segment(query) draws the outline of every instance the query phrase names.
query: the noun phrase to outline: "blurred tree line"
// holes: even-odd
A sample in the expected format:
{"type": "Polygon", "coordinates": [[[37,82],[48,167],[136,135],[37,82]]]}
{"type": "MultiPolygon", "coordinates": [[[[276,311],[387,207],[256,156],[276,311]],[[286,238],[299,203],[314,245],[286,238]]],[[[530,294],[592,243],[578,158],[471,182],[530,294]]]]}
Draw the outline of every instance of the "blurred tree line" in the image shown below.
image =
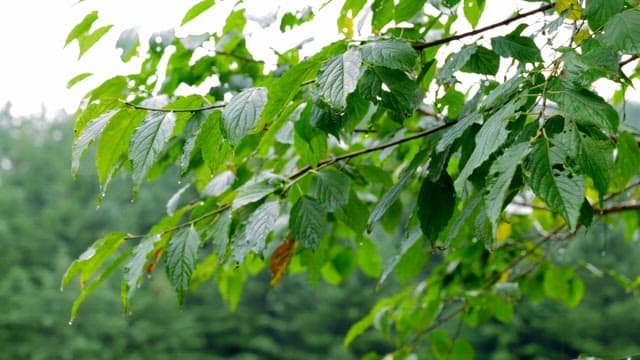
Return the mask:
{"type": "MultiPolygon", "coordinates": [[[[125,178],[116,179],[101,207],[96,211],[97,182],[92,166],[84,166],[74,181],[69,174],[72,122],[65,116],[53,120],[38,116],[17,119],[12,116],[8,105],[0,113],[0,359],[148,359],[355,359],[367,354],[383,354],[391,348],[377,331],[369,332],[346,350],[341,344],[349,326],[366,314],[378,296],[374,281],[356,273],[339,286],[320,283],[315,289],[304,278],[305,274],[289,275],[277,288],[269,289],[267,273],[249,279],[237,310],[231,313],[212,283],[203,285],[196,294],[190,295],[184,310],[178,307],[173,292],[164,275],[157,271],[135,298],[131,317],[120,313],[119,283],[115,281],[99,289],[85,304],[76,323],[68,325],[69,310],[76,291],[59,292],[60,279],[67,265],[84,250],[87,240],[102,236],[110,229],[125,229],[143,232],[164,212],[166,199],[162,197],[177,190],[176,176],[165,177],[146,187],[135,203],[131,203],[131,186],[125,178]]],[[[581,271],[587,289],[584,301],[575,309],[568,309],[559,303],[548,301],[520,306],[511,324],[488,324],[463,334],[474,343],[477,358],[498,359],[547,358],[551,359],[575,357],[582,353],[606,357],[640,352],[640,302],[634,294],[626,292],[611,276],[592,269],[608,269],[632,279],[640,275],[640,264],[630,259],[640,258],[640,247],[636,231],[626,232],[616,224],[600,224],[576,241],[558,245],[557,261],[572,265],[581,271]]],[[[394,286],[391,281],[382,292],[394,286]]],[[[448,328],[456,328],[453,320],[448,328]]]]}

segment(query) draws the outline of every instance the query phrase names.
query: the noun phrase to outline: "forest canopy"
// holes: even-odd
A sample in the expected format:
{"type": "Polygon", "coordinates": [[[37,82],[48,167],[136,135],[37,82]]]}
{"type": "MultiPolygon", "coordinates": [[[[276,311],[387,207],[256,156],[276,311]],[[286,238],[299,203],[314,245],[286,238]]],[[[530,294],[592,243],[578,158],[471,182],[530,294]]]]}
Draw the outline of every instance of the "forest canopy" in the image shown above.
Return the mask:
{"type": "MultiPolygon", "coordinates": [[[[167,196],[166,215],[144,233],[113,232],[97,240],[70,265],[62,280],[62,288],[78,278],[81,291],[70,312],[73,320],[82,302],[106,279],[122,272],[122,301],[126,312],[145,278],[165,270],[180,303],[202,284],[213,281],[231,308],[237,307],[247,277],[268,270],[274,287],[289,273],[306,273],[310,282],[338,285],[357,270],[377,280],[377,287],[383,289],[392,275],[403,288],[382,299],[345,336],[346,347],[373,326],[395,347],[395,357],[472,358],[474,349],[460,334],[461,326],[472,328],[496,320],[507,324],[520,306],[549,299],[574,309],[585,297],[584,275],[608,276],[635,295],[640,280],[586,261],[572,265],[558,260],[557,252],[600,225],[624,228],[627,242],[637,241],[640,152],[638,148],[639,121],[617,110],[626,106],[627,92],[637,84],[640,43],[640,10],[635,0],[518,1],[522,8],[508,18],[482,25],[500,1],[348,0],[340,3],[336,40],[310,56],[302,56],[306,42],[277,53],[276,64],[257,57],[247,43],[247,24],[258,21],[246,15],[246,4],[239,0],[228,13],[223,29],[180,37],[175,30],[159,31],[142,40],[135,29],[122,29],[116,45],[124,62],[139,61],[139,71],[109,78],[86,95],[75,116],[72,171],[77,173],[83,153],[94,143],[98,201],[107,194],[110,183],[119,174],[130,174],[134,199],[145,184],[174,168],[182,188],[167,196]],[[603,84],[616,89],[610,99],[601,94],[603,84]],[[452,331],[440,327],[453,319],[460,324],[452,331]]],[[[118,31],[118,25],[99,25],[98,11],[93,11],[70,31],[66,44],[77,43],[81,57],[109,31],[118,31]]],[[[276,11],[273,21],[260,23],[285,33],[304,30],[326,6],[302,6],[296,11],[276,11]]],[[[182,26],[199,17],[215,16],[216,1],[202,0],[175,22],[182,26]]],[[[90,75],[82,73],[70,81],[70,87],[90,75]]]]}

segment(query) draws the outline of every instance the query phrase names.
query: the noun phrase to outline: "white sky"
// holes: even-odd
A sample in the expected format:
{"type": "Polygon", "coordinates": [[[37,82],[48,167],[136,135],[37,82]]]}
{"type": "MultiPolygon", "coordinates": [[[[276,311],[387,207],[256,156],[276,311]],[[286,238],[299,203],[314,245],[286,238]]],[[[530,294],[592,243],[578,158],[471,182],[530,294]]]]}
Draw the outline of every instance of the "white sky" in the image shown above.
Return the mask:
{"type": "MultiPolygon", "coordinates": [[[[178,27],[183,15],[198,0],[86,0],[79,3],[75,0],[23,0],[19,1],[1,1],[0,6],[0,31],[4,53],[0,57],[0,107],[9,100],[12,104],[12,113],[19,116],[39,113],[43,104],[50,115],[61,109],[73,112],[86,92],[113,75],[137,71],[139,62],[123,64],[115,47],[115,43],[121,31],[133,27],[139,27],[143,47],[152,32],[178,27]],[[91,10],[99,10],[99,18],[94,27],[115,23],[114,28],[93,48],[78,61],[78,48],[75,42],[64,48],[64,42],[69,31],[91,10]],[[93,72],[92,76],[70,89],[66,89],[66,83],[74,76],[84,72],[93,72]]],[[[336,0],[316,15],[316,19],[293,33],[284,36],[275,28],[270,31],[262,29],[254,22],[249,22],[248,46],[259,59],[273,60],[269,47],[284,51],[309,37],[313,37],[316,41],[304,46],[311,54],[321,46],[337,38],[336,15],[343,2],[336,0]]],[[[217,5],[183,28],[176,28],[178,36],[193,33],[212,32],[221,28],[230,8],[236,1],[218,0],[217,5]]],[[[480,26],[504,19],[521,7],[532,7],[531,3],[513,0],[489,0],[486,6],[494,11],[485,14],[480,26]],[[496,7],[496,1],[501,1],[500,6],[496,7]]],[[[273,12],[279,5],[287,10],[302,8],[303,1],[267,0],[245,0],[246,7],[251,14],[258,16],[273,12]]],[[[317,9],[324,1],[308,1],[317,9]]]]}

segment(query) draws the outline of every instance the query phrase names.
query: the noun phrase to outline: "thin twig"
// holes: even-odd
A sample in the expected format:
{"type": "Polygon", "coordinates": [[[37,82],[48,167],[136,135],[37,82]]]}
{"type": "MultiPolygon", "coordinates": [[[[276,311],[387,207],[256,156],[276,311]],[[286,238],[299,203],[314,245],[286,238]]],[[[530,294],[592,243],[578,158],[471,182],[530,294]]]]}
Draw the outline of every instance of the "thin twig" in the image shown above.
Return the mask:
{"type": "Polygon", "coordinates": [[[428,48],[437,46],[472,36],[491,30],[498,27],[507,25],[513,22],[553,8],[554,4],[548,4],[537,9],[522,13],[505,20],[468,32],[453,36],[429,42],[421,42],[413,44],[413,48],[417,50],[422,50],[428,48]]]}
{"type": "Polygon", "coordinates": [[[635,202],[631,203],[630,203],[615,205],[602,209],[594,209],[594,213],[596,214],[600,214],[604,215],[609,214],[622,212],[629,211],[635,211],[640,210],[640,203],[635,202]]]}
{"type": "Polygon", "coordinates": [[[410,136],[369,148],[367,148],[338,156],[326,159],[319,162],[314,166],[308,165],[299,170],[290,176],[289,175],[289,180],[294,180],[313,170],[317,170],[324,167],[341,161],[346,160],[370,153],[378,151],[404,143],[413,140],[430,135],[445,129],[457,123],[457,120],[456,120],[431,129],[425,130],[410,136]]]}
{"type": "Polygon", "coordinates": [[[621,68],[634,61],[638,59],[640,55],[636,54],[629,57],[629,58],[619,63],[619,67],[621,68]]]}

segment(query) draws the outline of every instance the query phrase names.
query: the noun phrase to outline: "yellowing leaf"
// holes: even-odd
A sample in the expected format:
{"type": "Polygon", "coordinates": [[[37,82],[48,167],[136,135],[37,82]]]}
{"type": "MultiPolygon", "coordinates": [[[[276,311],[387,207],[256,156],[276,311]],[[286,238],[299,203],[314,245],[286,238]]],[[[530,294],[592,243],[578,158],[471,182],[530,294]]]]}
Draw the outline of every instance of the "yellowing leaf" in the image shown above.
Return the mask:
{"type": "Polygon", "coordinates": [[[288,235],[284,242],[275,249],[270,260],[269,266],[272,273],[270,284],[273,287],[279,284],[289,265],[291,259],[294,253],[295,241],[292,235],[288,235]]]}
{"type": "Polygon", "coordinates": [[[560,0],[555,3],[555,8],[558,13],[562,13],[568,10],[571,10],[567,17],[568,19],[573,20],[580,20],[582,16],[582,9],[578,1],[579,0],[560,0]]]}
{"type": "Polygon", "coordinates": [[[496,235],[496,241],[500,242],[505,240],[510,236],[512,231],[512,227],[510,223],[503,222],[498,225],[496,235]]]}

